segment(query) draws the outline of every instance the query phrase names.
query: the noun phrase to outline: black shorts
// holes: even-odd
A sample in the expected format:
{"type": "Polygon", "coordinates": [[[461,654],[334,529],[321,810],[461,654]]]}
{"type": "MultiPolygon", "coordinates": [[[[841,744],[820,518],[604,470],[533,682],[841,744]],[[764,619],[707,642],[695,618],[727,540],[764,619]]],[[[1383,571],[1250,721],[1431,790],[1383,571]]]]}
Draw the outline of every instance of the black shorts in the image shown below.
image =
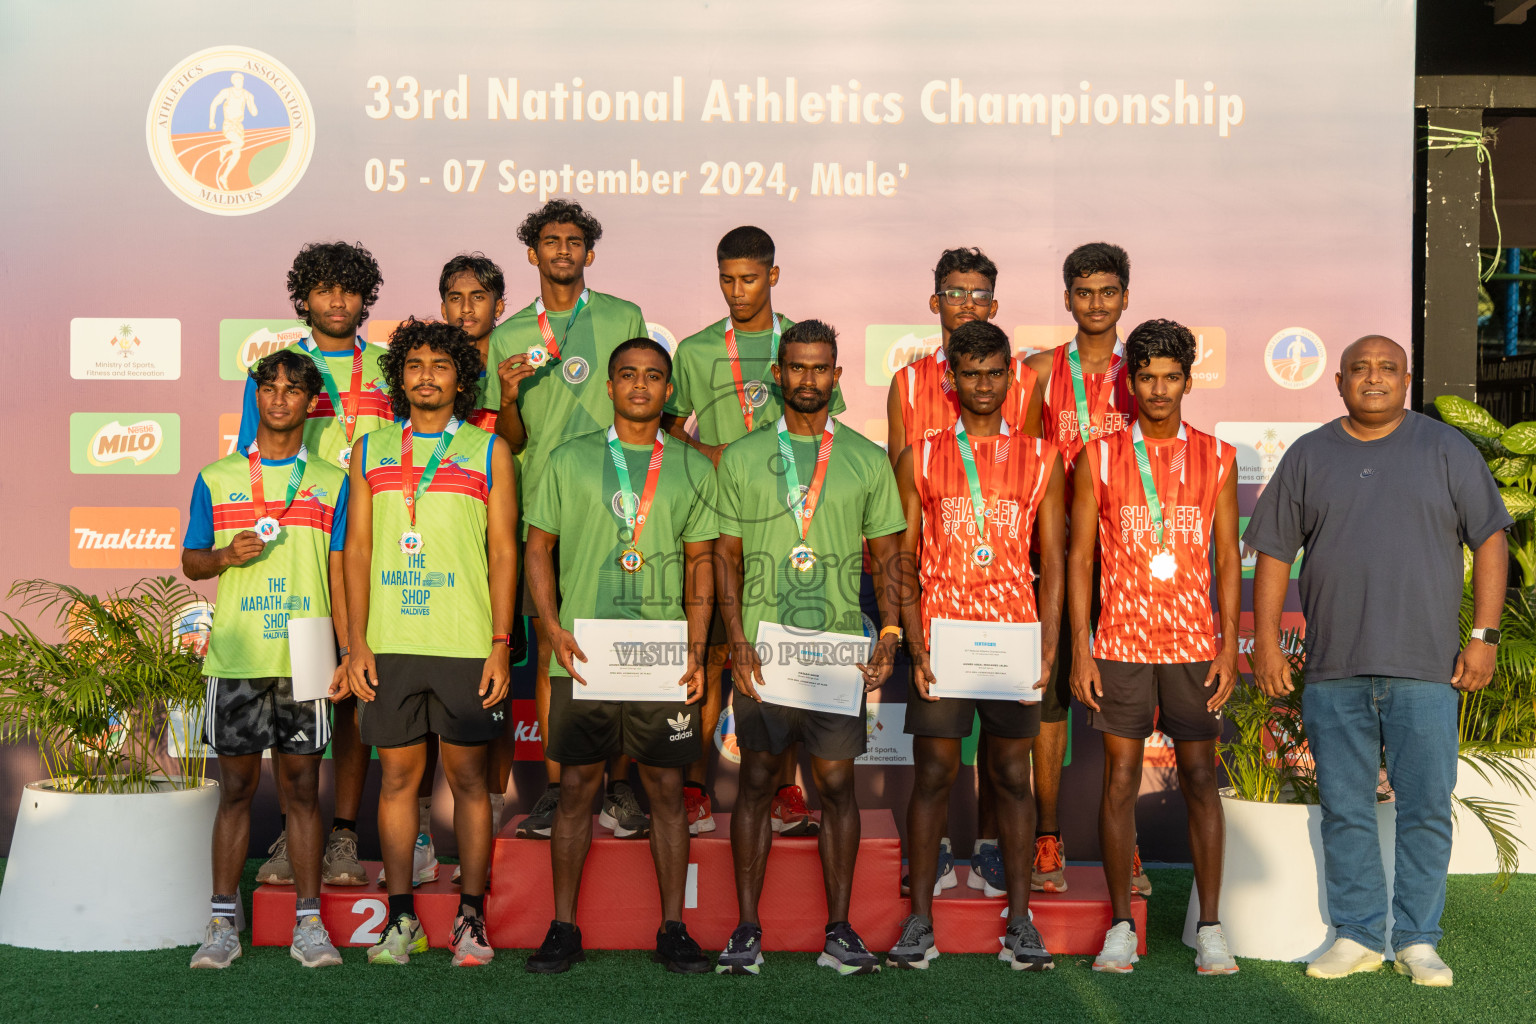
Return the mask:
{"type": "MultiPolygon", "coordinates": [[[[1064,598],[1056,656],[1040,705],[1041,721],[1047,723],[1062,723],[1068,720],[1072,696],[1071,684],[1072,650],[1069,602],[1064,598]]],[[[1093,572],[1090,614],[1090,629],[1095,629],[1100,615],[1100,563],[1095,559],[1093,572]]],[[[1031,554],[1031,562],[1038,579],[1038,555],[1031,554]]]]}
{"type": "Polygon", "coordinates": [[[478,692],[485,665],[484,659],[400,654],[377,654],[376,661],[379,681],[373,701],[359,701],[359,718],[362,743],[384,748],[408,746],[423,742],[430,732],[445,742],[466,746],[483,745],[503,734],[507,701],[490,708],[482,707],[483,698],[478,692]]]}
{"type": "Polygon", "coordinates": [[[287,677],[224,678],[206,677],[204,741],[221,756],[257,755],[270,748],[282,754],[307,755],[321,753],[330,740],[331,722],[325,699],[295,703],[292,693],[292,679],[287,677]]]}
{"type": "Polygon", "coordinates": [[[703,755],[699,706],[676,701],[596,701],[575,699],[572,692],[573,680],[565,676],[550,677],[549,741],[544,754],[561,765],[587,765],[605,762],[610,756],[622,753],[645,765],[656,767],[682,767],[694,763],[703,755]]]}
{"type": "Polygon", "coordinates": [[[936,701],[923,700],[914,683],[909,682],[904,732],[915,736],[962,739],[970,736],[977,714],[980,718],[982,732],[1002,738],[1033,738],[1039,735],[1042,712],[1041,703],[990,699],[942,698],[936,701]]]}
{"type": "Polygon", "coordinates": [[[758,702],[735,691],[732,700],[735,734],[740,748],[777,755],[796,743],[803,743],[811,756],[828,761],[850,760],[866,752],[868,739],[868,731],[865,700],[861,698],[859,715],[849,715],[805,710],[758,702]]]}
{"type": "Polygon", "coordinates": [[[1216,688],[1203,685],[1212,662],[1169,664],[1142,664],[1096,659],[1104,694],[1097,699],[1102,711],[1089,711],[1089,724],[1103,733],[1134,739],[1149,738],[1155,728],[1175,741],[1201,741],[1218,739],[1221,732],[1222,714],[1207,710],[1206,706],[1216,688]]]}

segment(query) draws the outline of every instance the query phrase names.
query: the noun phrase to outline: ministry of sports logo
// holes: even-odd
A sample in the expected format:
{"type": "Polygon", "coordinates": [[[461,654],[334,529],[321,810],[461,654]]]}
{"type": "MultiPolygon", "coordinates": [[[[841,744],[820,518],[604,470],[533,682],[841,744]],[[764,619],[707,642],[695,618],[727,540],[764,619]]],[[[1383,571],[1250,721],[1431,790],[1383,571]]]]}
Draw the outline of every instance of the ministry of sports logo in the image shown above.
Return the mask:
{"type": "Polygon", "coordinates": [[[1274,382],[1287,389],[1302,389],[1314,384],[1323,374],[1327,357],[1325,347],[1319,336],[1304,328],[1294,327],[1282,329],[1271,338],[1265,350],[1265,368],[1274,382]]]}
{"type": "Polygon", "coordinates": [[[171,69],[153,95],[147,119],[147,142],[152,163],[165,185],[183,201],[206,212],[227,216],[250,214],[279,201],[299,182],[308,166],[314,149],[313,111],[309,99],[290,71],[269,55],[246,47],[220,46],[194,53],[171,69]]]}

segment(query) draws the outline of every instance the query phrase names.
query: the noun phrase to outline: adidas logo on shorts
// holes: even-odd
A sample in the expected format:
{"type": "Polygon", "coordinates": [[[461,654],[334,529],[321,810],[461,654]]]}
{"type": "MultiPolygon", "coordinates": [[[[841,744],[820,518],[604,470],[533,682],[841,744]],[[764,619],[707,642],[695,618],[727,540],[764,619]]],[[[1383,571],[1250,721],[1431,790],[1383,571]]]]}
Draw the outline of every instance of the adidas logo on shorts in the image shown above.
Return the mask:
{"type": "Polygon", "coordinates": [[[667,718],[668,723],[673,731],[673,735],[669,737],[670,742],[693,737],[693,732],[691,725],[691,713],[681,712],[674,718],[667,718]]]}

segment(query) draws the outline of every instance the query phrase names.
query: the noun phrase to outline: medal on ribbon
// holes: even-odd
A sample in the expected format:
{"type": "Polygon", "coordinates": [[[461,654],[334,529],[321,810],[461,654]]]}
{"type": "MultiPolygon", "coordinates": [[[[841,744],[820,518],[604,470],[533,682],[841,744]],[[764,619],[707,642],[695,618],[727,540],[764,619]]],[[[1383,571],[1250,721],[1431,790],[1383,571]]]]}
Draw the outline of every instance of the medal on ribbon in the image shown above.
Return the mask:
{"type": "Polygon", "coordinates": [[[1114,384],[1119,370],[1123,367],[1124,343],[1117,339],[1095,403],[1100,409],[1100,423],[1093,423],[1087,399],[1076,337],[1069,343],[1068,360],[1076,408],[1078,429],[1083,445],[1103,434],[1102,421],[1105,409],[1113,407],[1114,395],[1114,384]]]}
{"type": "Polygon", "coordinates": [[[616,428],[610,427],[607,434],[609,454],[617,476],[619,489],[617,506],[622,512],[621,518],[630,532],[629,544],[618,557],[619,566],[632,575],[647,564],[639,548],[640,537],[652,504],[664,455],[665,435],[658,430],[648,464],[644,487],[632,511],[628,500],[633,493],[626,455],[622,443],[618,440],[616,428]]]}
{"type": "MultiPolygon", "coordinates": [[[[1139,422],[1132,427],[1132,437],[1136,460],[1153,529],[1154,553],[1150,561],[1150,572],[1153,580],[1164,581],[1174,578],[1177,570],[1177,561],[1172,549],[1172,531],[1165,529],[1164,510],[1151,471],[1150,459],[1139,422]]],[[[1188,443],[1185,428],[1181,423],[1178,435],[1179,441],[1188,443]]],[[[1170,502],[1170,507],[1176,507],[1176,494],[1170,502]]]]}
{"type": "MultiPolygon", "coordinates": [[[[724,330],[725,344],[739,404],[747,431],[752,432],[754,425],[754,409],[767,401],[767,385],[760,381],[744,381],[733,321],[727,316],[724,330]]],[[[776,314],[772,314],[772,336],[769,366],[777,362],[777,354],[782,333],[781,318],[776,314]]]]}
{"type": "Polygon", "coordinates": [[[792,567],[803,573],[811,571],[816,565],[818,557],[808,542],[808,531],[817,507],[824,482],[834,437],[834,422],[829,416],[818,448],[815,468],[810,486],[802,492],[794,454],[785,419],[781,416],[777,424],[780,455],[785,468],[787,490],[786,495],[791,513],[796,516],[801,542],[790,550],[789,561],[792,567]]]}
{"type": "MultiPolygon", "coordinates": [[[[957,420],[955,433],[963,467],[970,490],[971,508],[977,543],[972,552],[972,560],[979,567],[989,567],[995,560],[995,550],[985,540],[986,507],[980,484],[973,451],[962,419],[957,420]]],[[[1009,452],[1008,438],[1010,430],[1006,421],[1001,422],[1001,432],[1004,438],[994,452],[993,465],[1005,467],[1009,452]],[[1000,451],[1003,457],[1000,463],[997,457],[1000,451]]]]}
{"type": "Polygon", "coordinates": [[[572,310],[561,339],[556,340],[542,297],[537,297],[534,302],[539,327],[543,340],[543,344],[536,344],[529,348],[526,354],[527,362],[536,369],[541,367],[551,360],[558,362],[562,359],[561,342],[567,337],[578,315],[587,304],[589,299],[589,290],[585,288],[572,310]]]}
{"type": "Polygon", "coordinates": [[[399,545],[401,552],[411,555],[419,553],[424,549],[424,537],[417,527],[417,503],[420,495],[428,490],[461,422],[453,418],[439,437],[432,453],[418,478],[414,474],[413,455],[414,437],[411,425],[407,423],[402,427],[400,464],[402,473],[401,490],[410,520],[410,528],[401,535],[399,545]]]}
{"type": "Polygon", "coordinates": [[[285,504],[276,516],[269,515],[265,499],[262,463],[257,443],[253,442],[247,450],[253,506],[255,516],[254,531],[263,544],[272,543],[281,533],[281,516],[285,514],[298,493],[307,462],[307,448],[301,445],[287,484],[285,504]]]}
{"type": "Polygon", "coordinates": [[[350,385],[345,399],[341,396],[325,357],[310,337],[300,341],[300,346],[309,356],[319,372],[337,422],[343,430],[346,442],[338,452],[338,463],[343,468],[349,468],[351,449],[362,387],[364,344],[361,339],[354,339],[353,361],[350,385]]]}

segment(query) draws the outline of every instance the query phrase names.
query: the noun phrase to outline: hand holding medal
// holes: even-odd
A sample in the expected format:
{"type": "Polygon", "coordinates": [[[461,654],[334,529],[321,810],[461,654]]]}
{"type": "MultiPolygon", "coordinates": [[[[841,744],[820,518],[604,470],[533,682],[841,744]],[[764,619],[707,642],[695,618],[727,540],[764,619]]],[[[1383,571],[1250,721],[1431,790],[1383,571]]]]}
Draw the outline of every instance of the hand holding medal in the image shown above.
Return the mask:
{"type": "MultiPolygon", "coordinates": [[[[542,344],[535,344],[528,349],[526,355],[528,364],[536,370],[551,361],[557,362],[562,359],[561,340],[555,338],[543,300],[541,296],[536,298],[534,303],[539,327],[543,340],[542,344]]],[[[567,337],[578,316],[589,300],[589,291],[585,288],[572,310],[563,333],[567,337]]]]}
{"type": "Polygon", "coordinates": [[[301,446],[294,463],[287,486],[285,504],[276,516],[269,515],[264,493],[264,473],[257,443],[253,442],[247,450],[249,466],[252,503],[255,516],[254,532],[263,545],[270,543],[280,536],[282,528],[280,520],[291,505],[299,490],[307,462],[307,448],[301,446]]]}

